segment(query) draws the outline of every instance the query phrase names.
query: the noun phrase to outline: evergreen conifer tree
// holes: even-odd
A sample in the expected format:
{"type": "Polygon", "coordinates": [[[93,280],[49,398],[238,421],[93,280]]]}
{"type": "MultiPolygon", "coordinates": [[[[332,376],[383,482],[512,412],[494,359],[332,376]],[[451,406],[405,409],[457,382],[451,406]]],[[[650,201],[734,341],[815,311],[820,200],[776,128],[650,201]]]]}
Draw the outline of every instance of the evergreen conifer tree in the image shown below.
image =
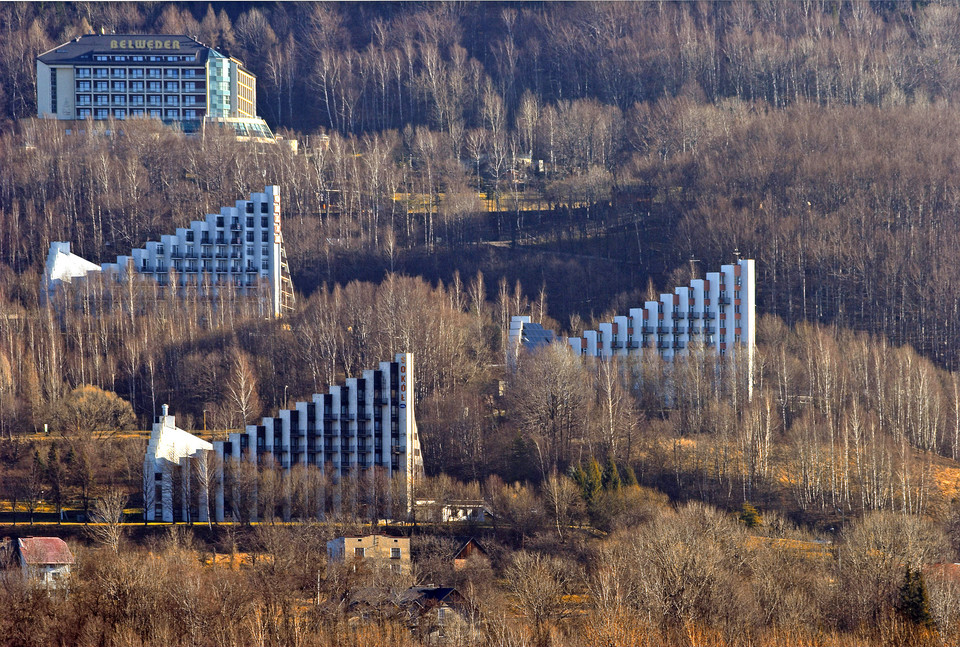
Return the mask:
{"type": "Polygon", "coordinates": [[[609,457],[602,476],[602,486],[605,491],[614,492],[618,491],[622,487],[622,482],[615,462],[612,457],[609,457]]]}
{"type": "Polygon", "coordinates": [[[933,619],[930,613],[929,600],[923,576],[919,569],[915,570],[907,565],[903,583],[900,590],[899,608],[904,617],[918,626],[933,627],[933,619]]]}

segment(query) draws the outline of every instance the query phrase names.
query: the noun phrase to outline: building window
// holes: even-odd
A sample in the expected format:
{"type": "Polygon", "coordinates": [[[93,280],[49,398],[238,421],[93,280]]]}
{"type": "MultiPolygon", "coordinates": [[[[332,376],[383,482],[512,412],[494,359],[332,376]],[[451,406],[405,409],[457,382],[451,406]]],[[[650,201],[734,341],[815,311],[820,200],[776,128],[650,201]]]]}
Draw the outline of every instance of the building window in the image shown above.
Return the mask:
{"type": "Polygon", "coordinates": [[[252,231],[247,231],[246,234],[246,242],[251,243],[249,242],[254,242],[254,232],[252,231]]]}
{"type": "Polygon", "coordinates": [[[265,242],[263,243],[269,242],[269,235],[268,231],[263,231],[261,237],[261,242],[265,242]]]}
{"type": "Polygon", "coordinates": [[[265,257],[269,256],[269,247],[267,246],[262,246],[261,251],[261,255],[265,257]]]}
{"type": "Polygon", "coordinates": [[[363,558],[364,556],[364,548],[362,547],[356,547],[355,550],[355,556],[359,558],[363,558]]]}
{"type": "Polygon", "coordinates": [[[57,68],[50,69],[51,102],[51,109],[53,113],[57,113],[57,68]]]}
{"type": "Polygon", "coordinates": [[[401,557],[401,549],[398,547],[392,547],[391,550],[391,559],[400,559],[401,557]]]}
{"type": "Polygon", "coordinates": [[[261,217],[261,225],[259,225],[263,228],[267,228],[268,226],[268,218],[266,217],[261,217]]]}
{"type": "Polygon", "coordinates": [[[261,202],[261,213],[264,214],[268,213],[268,204],[267,202],[263,202],[262,204],[261,202]]]}

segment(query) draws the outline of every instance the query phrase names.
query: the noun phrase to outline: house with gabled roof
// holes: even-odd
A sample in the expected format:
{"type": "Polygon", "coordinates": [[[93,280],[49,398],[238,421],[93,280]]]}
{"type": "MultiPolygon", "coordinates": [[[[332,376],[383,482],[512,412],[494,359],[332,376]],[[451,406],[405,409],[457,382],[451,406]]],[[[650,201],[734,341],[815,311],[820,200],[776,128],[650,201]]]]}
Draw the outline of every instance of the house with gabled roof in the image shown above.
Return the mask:
{"type": "Polygon", "coordinates": [[[6,543],[5,550],[9,558],[8,565],[12,567],[19,567],[25,577],[36,581],[48,588],[60,588],[69,577],[72,567],[75,563],[75,558],[65,541],[57,537],[27,537],[12,540],[6,543]]]}

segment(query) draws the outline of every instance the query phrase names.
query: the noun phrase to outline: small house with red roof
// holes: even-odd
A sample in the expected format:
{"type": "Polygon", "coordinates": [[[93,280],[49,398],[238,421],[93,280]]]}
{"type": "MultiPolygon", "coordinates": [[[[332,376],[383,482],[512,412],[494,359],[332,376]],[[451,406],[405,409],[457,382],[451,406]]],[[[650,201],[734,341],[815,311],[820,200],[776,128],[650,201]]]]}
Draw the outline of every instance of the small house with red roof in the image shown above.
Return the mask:
{"type": "Polygon", "coordinates": [[[57,588],[68,578],[75,559],[66,542],[56,537],[27,537],[13,540],[13,565],[19,565],[25,577],[37,580],[46,587],[57,588]]]}

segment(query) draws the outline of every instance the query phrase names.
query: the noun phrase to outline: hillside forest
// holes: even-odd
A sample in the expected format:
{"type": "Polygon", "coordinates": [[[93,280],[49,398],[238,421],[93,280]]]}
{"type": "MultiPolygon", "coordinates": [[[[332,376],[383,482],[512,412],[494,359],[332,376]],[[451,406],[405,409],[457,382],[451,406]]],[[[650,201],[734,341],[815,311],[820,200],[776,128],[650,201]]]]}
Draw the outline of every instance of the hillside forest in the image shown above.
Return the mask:
{"type": "MultiPolygon", "coordinates": [[[[495,577],[472,594],[477,609],[490,602],[477,641],[487,644],[950,644],[960,633],[960,589],[954,576],[933,566],[960,557],[960,227],[960,5],[952,2],[837,2],[803,0],[706,3],[1,3],[0,18],[0,495],[25,522],[44,503],[88,511],[103,494],[120,489],[138,506],[144,444],[136,435],[167,402],[182,428],[223,435],[405,350],[415,354],[418,422],[427,475],[417,494],[435,499],[483,498],[499,519],[489,538],[495,577]],[[35,118],[35,56],[76,35],[104,33],[183,33],[239,58],[257,75],[258,110],[283,141],[272,145],[243,142],[212,127],[193,137],[151,120],[69,126],[35,118]],[[50,241],[71,241],[74,253],[102,263],[272,184],[280,185],[284,203],[284,240],[297,297],[296,310],[281,320],[263,320],[250,300],[223,290],[214,301],[132,280],[121,285],[92,279],[44,301],[41,278],[50,241]],[[523,314],[563,335],[574,335],[736,258],[757,259],[758,345],[751,398],[743,390],[745,366],[700,353],[672,367],[653,356],[595,363],[575,357],[560,344],[521,355],[516,372],[506,369],[506,333],[511,316],[523,314]],[[504,589],[504,582],[554,582],[548,601],[583,595],[583,605],[515,606],[535,592],[504,589]],[[923,579],[927,617],[907,613],[923,579]]],[[[289,597],[253,602],[262,624],[212,628],[180,610],[178,635],[223,644],[291,644],[307,634],[317,644],[370,640],[319,601],[308,634],[287,613],[321,585],[296,570],[285,542],[316,540],[329,529],[313,528],[296,537],[245,528],[241,544],[275,556],[230,584],[186,559],[183,536],[147,547],[170,562],[169,582],[189,572],[190,598],[230,606],[228,589],[262,595],[265,580],[289,597]]],[[[136,557],[95,558],[79,567],[91,583],[130,582],[128,608],[111,607],[97,587],[45,608],[46,619],[98,616],[112,625],[66,623],[77,635],[42,633],[50,643],[165,644],[164,628],[137,619],[136,605],[175,605],[168,588],[146,584],[136,557]]],[[[331,597],[362,586],[336,580],[331,597]]]]}

